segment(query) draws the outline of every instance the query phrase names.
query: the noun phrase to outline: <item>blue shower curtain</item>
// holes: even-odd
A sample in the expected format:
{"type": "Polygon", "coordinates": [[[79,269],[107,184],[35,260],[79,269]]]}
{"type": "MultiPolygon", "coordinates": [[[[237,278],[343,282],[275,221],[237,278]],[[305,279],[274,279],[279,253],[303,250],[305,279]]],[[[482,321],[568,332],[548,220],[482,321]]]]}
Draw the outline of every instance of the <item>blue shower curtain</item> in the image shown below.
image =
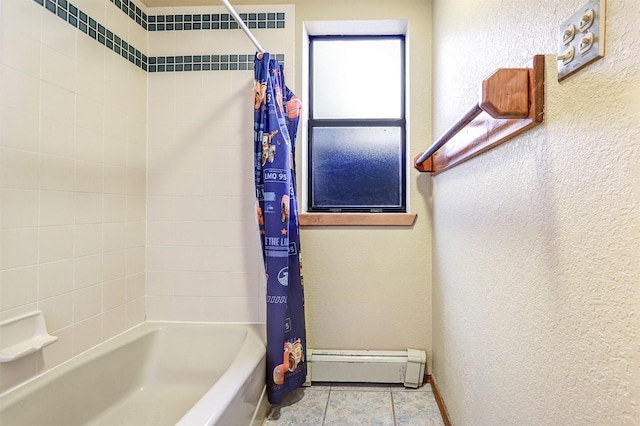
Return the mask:
{"type": "Polygon", "coordinates": [[[282,66],[267,53],[256,55],[254,62],[254,137],[256,205],[267,283],[266,299],[267,341],[267,393],[270,404],[280,404],[284,395],[302,385],[306,377],[306,340],[304,310],[304,298],[301,268],[295,168],[295,143],[300,111],[300,100],[285,86],[282,66]]]}

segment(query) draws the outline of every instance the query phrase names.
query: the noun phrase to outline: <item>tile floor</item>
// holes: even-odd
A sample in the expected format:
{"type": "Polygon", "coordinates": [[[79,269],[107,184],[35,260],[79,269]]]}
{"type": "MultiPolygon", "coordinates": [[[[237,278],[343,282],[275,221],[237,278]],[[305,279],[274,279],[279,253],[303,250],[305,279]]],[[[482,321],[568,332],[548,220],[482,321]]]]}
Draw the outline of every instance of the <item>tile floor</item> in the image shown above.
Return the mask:
{"type": "Polygon", "coordinates": [[[280,417],[276,420],[272,412],[263,423],[263,426],[356,426],[374,425],[387,426],[427,426],[444,424],[429,383],[417,389],[408,389],[401,385],[349,384],[326,384],[322,383],[302,388],[288,394],[280,407],[280,417]]]}

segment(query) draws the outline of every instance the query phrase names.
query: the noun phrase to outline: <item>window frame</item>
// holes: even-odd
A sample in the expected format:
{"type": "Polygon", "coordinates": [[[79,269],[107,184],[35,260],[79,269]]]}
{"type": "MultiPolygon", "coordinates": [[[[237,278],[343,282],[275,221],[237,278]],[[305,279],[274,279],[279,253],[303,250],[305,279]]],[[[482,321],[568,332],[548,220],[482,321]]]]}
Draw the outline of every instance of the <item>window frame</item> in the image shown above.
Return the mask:
{"type": "Polygon", "coordinates": [[[408,175],[407,159],[408,147],[407,122],[407,70],[406,55],[407,45],[406,34],[402,33],[384,34],[373,33],[364,34],[342,34],[338,35],[322,34],[308,36],[308,92],[307,136],[307,148],[305,158],[307,172],[305,185],[307,193],[305,211],[311,213],[317,213],[321,214],[332,213],[346,214],[365,213],[377,214],[384,213],[407,213],[409,208],[407,183],[408,175]],[[328,207],[313,206],[313,159],[312,155],[313,137],[313,129],[323,127],[342,127],[346,128],[381,127],[399,127],[401,135],[400,165],[400,186],[399,191],[400,201],[398,206],[386,206],[356,207],[350,206],[328,207]],[[314,118],[314,108],[313,41],[318,40],[381,40],[390,38],[400,40],[400,76],[401,82],[400,117],[375,119],[369,118],[338,118],[322,119],[314,118]]]}

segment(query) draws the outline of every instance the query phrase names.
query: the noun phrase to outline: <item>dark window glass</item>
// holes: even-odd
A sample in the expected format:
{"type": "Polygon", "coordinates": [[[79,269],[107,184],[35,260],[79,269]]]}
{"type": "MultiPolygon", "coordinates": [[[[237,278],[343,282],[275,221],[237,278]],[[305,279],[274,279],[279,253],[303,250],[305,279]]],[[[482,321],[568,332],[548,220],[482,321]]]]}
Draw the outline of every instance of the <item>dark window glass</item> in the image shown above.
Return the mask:
{"type": "Polygon", "coordinates": [[[335,210],[345,209],[366,211],[402,208],[403,180],[403,151],[402,128],[385,126],[377,127],[314,127],[310,147],[312,162],[312,185],[311,198],[314,206],[335,210]]]}

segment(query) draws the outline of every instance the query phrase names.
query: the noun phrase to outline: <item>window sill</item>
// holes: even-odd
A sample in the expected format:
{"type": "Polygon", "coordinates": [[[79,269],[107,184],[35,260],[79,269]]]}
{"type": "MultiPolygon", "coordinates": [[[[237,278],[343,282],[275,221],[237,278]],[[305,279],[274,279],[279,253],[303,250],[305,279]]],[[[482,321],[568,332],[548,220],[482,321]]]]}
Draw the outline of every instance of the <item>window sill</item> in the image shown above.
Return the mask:
{"type": "Polygon", "coordinates": [[[341,213],[303,213],[299,215],[299,225],[302,226],[412,226],[415,222],[417,215],[416,213],[341,213]]]}

